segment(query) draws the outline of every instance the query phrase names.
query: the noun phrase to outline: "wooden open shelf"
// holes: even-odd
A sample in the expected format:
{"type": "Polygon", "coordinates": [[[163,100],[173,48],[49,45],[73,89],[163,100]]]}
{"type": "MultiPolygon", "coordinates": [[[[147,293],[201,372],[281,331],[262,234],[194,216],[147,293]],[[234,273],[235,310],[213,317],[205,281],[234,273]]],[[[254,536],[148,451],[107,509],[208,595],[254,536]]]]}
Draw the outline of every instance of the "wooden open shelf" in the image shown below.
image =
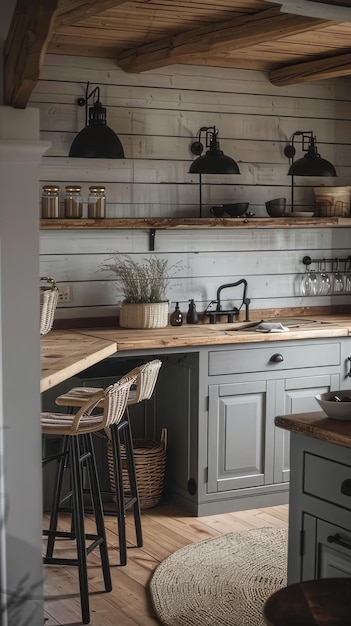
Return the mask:
{"type": "Polygon", "coordinates": [[[42,219],[40,222],[41,229],[49,230],[94,229],[195,229],[218,228],[285,228],[292,227],[296,228],[307,227],[336,227],[340,226],[347,227],[351,226],[351,218],[330,217],[292,218],[244,218],[164,218],[158,217],[156,218],[116,218],[94,219],[80,218],[82,219],[42,219]]]}

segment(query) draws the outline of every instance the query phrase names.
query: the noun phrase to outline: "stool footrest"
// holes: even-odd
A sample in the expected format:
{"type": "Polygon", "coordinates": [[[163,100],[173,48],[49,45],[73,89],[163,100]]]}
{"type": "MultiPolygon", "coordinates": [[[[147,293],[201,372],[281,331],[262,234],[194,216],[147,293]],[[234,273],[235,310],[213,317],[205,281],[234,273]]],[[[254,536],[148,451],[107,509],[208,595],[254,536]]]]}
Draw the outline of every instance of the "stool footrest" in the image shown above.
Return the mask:
{"type": "MultiPolygon", "coordinates": [[[[85,534],[85,539],[93,542],[86,548],[86,553],[89,554],[97,547],[103,542],[103,538],[99,536],[91,534],[85,534]]],[[[70,532],[62,531],[44,531],[43,535],[44,534],[48,536],[52,535],[54,532],[56,537],[75,539],[76,535],[70,532]]],[[[43,556],[43,563],[48,563],[47,559],[51,559],[55,557],[51,557],[43,556]]],[[[61,558],[58,558],[59,561],[62,562],[61,558]]]]}

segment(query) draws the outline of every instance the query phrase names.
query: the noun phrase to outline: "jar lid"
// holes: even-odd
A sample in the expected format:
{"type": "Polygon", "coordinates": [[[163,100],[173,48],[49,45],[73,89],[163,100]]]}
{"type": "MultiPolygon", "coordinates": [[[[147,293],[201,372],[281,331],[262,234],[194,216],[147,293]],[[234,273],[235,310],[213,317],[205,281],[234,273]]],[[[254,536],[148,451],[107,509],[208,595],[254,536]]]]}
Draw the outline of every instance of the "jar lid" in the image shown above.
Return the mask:
{"type": "Polygon", "coordinates": [[[43,186],[43,191],[50,191],[55,192],[59,191],[59,186],[56,186],[47,185],[43,186]]]}
{"type": "Polygon", "coordinates": [[[102,186],[90,186],[89,189],[90,192],[95,192],[101,193],[105,192],[106,188],[102,186]]]}
{"type": "Polygon", "coordinates": [[[68,192],[79,192],[81,191],[81,187],[79,186],[66,186],[65,189],[68,192]]]}

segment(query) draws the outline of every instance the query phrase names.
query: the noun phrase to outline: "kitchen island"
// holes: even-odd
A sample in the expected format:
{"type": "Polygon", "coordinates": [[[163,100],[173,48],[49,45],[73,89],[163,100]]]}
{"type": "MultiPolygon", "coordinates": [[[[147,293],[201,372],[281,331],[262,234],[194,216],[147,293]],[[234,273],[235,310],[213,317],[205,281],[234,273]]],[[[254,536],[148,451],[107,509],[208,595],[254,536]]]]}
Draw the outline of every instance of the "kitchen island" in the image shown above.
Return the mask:
{"type": "Polygon", "coordinates": [[[276,426],[291,433],[291,468],[289,512],[288,580],[288,584],[322,578],[351,577],[351,421],[345,421],[330,419],[322,412],[318,412],[279,416],[275,420],[276,426]]]}
{"type": "MultiPolygon", "coordinates": [[[[287,333],[259,333],[244,322],[229,324],[203,324],[147,330],[129,330],[118,328],[83,328],[52,332],[41,340],[43,349],[47,341],[67,348],[70,332],[84,341],[95,339],[107,342],[110,356],[102,362],[108,367],[112,379],[118,369],[128,371],[131,359],[146,360],[155,357],[161,358],[163,362],[155,395],[147,420],[152,427],[151,437],[158,439],[162,428],[168,428],[168,456],[167,493],[173,501],[195,515],[206,515],[284,503],[288,501],[289,479],[289,431],[274,426],[275,415],[311,412],[317,409],[315,395],[333,389],[350,388],[351,320],[346,316],[326,316],[292,325],[287,333]]],[[[101,376],[96,374],[97,381],[91,380],[89,371],[89,384],[101,384],[101,376]]],[[[50,362],[53,371],[56,362],[53,357],[50,362]]]]}

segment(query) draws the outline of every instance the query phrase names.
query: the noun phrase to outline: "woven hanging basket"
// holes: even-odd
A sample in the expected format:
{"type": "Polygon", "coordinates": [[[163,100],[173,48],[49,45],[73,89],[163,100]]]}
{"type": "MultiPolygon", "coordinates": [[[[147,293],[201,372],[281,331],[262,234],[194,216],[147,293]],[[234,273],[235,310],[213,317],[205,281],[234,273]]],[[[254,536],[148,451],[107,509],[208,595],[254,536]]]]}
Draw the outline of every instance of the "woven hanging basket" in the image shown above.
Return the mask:
{"type": "MultiPolygon", "coordinates": [[[[136,477],[137,484],[141,509],[146,509],[154,507],[160,502],[163,490],[166,464],[167,429],[162,429],[161,438],[161,442],[151,441],[135,440],[133,443],[136,477]]],[[[115,492],[115,486],[112,449],[111,442],[107,443],[107,452],[108,466],[111,490],[115,492]]],[[[124,447],[122,445],[123,486],[126,493],[130,492],[128,473],[126,467],[124,447]]]]}
{"type": "Polygon", "coordinates": [[[166,302],[152,303],[122,303],[120,307],[119,320],[119,327],[136,329],[151,328],[162,328],[168,326],[168,318],[169,304],[167,300],[166,302]]]}
{"type": "Polygon", "coordinates": [[[40,281],[46,281],[47,285],[40,285],[40,335],[45,335],[50,331],[53,325],[55,312],[58,300],[58,288],[54,279],[47,277],[40,277],[40,281]]]}

